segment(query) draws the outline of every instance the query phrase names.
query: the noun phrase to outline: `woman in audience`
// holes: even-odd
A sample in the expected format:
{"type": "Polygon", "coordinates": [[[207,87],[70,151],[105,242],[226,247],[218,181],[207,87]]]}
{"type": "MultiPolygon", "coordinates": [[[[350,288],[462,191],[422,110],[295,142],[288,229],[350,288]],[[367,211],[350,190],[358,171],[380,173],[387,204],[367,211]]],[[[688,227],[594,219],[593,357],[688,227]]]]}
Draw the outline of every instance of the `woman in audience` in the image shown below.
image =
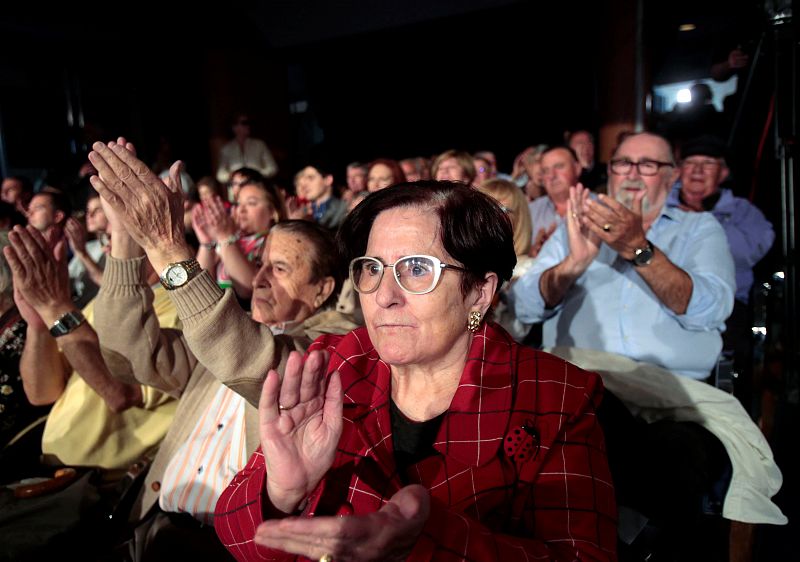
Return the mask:
{"type": "Polygon", "coordinates": [[[473,164],[476,171],[476,174],[474,182],[477,187],[484,182],[492,178],[493,176],[491,164],[487,159],[479,156],[473,156],[473,164]]]}
{"type": "Polygon", "coordinates": [[[457,181],[472,184],[475,180],[476,176],[476,172],[472,157],[468,152],[453,150],[447,150],[434,159],[431,171],[432,177],[436,180],[442,180],[457,181]]]}
{"type": "Polygon", "coordinates": [[[547,145],[541,144],[540,145],[529,147],[520,153],[515,160],[512,175],[513,181],[523,188],[529,201],[532,201],[545,193],[541,163],[542,154],[548,149],[547,145]]]}
{"type": "Polygon", "coordinates": [[[367,178],[367,190],[371,193],[406,181],[405,174],[397,161],[390,159],[380,158],[373,161],[368,165],[367,178]]]}
{"type": "MultiPolygon", "coordinates": [[[[512,224],[514,247],[517,258],[516,265],[512,274],[512,282],[522,276],[533,263],[533,259],[529,256],[531,248],[532,225],[526,198],[518,187],[511,181],[495,178],[489,180],[478,186],[479,190],[495,199],[512,224]]],[[[530,330],[530,325],[519,322],[513,312],[513,308],[506,305],[505,296],[509,287],[507,286],[501,289],[495,308],[495,319],[504,328],[518,341],[522,341],[530,330]]]]}
{"type": "Polygon", "coordinates": [[[297,555],[316,560],[429,560],[441,557],[474,560],[545,560],[615,560],[616,510],[602,433],[594,413],[603,393],[601,379],[554,357],[519,345],[498,325],[485,321],[498,288],[511,277],[516,259],[510,221],[494,201],[471,187],[451,182],[420,182],[395,186],[370,195],[347,217],[338,234],[341,253],[349,263],[350,278],[359,294],[366,326],[343,336],[322,336],[312,346],[306,359],[293,352],[283,374],[270,370],[263,387],[259,409],[262,447],[217,501],[214,527],[237,560],[294,560],[297,555]]]}
{"type": "Polygon", "coordinates": [[[247,301],[252,293],[252,281],[259,267],[256,258],[261,254],[266,235],[274,224],[285,218],[285,212],[279,196],[272,186],[265,181],[256,181],[245,182],[238,191],[237,205],[233,213],[229,213],[220,197],[216,196],[195,207],[193,211],[193,226],[200,245],[197,258],[202,268],[216,273],[217,282],[221,288],[232,287],[238,298],[247,301]]]}

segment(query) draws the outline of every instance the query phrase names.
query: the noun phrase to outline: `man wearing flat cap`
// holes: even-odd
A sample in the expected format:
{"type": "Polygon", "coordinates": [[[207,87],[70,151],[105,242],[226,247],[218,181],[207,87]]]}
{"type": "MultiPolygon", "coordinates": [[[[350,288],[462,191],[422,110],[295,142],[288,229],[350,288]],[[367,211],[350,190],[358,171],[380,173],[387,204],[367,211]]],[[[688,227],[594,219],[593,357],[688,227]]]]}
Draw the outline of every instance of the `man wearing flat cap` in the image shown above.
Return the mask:
{"type": "Polygon", "coordinates": [[[701,136],[686,142],[681,150],[680,181],[673,189],[666,204],[679,207],[686,211],[711,212],[723,227],[733,256],[736,270],[736,300],[747,305],[750,290],[753,283],[753,268],[769,250],[774,240],[773,227],[760,210],[745,198],[734,196],[731,190],[721,187],[730,174],[726,162],[726,147],[723,141],[714,136],[701,136]]]}
{"type": "Polygon", "coordinates": [[[754,281],[753,268],[768,252],[773,243],[775,235],[772,225],[758,208],[745,198],[734,196],[731,189],[720,187],[729,178],[729,170],[726,162],[727,148],[724,142],[716,136],[705,135],[687,141],[681,148],[680,180],[674,187],[667,201],[667,205],[691,212],[710,212],[723,227],[735,265],[736,285],[734,308],[726,323],[726,330],[723,336],[724,349],[734,351],[734,359],[737,370],[742,376],[736,394],[746,403],[749,384],[750,342],[752,335],[750,327],[752,323],[748,304],[750,291],[754,281]]]}

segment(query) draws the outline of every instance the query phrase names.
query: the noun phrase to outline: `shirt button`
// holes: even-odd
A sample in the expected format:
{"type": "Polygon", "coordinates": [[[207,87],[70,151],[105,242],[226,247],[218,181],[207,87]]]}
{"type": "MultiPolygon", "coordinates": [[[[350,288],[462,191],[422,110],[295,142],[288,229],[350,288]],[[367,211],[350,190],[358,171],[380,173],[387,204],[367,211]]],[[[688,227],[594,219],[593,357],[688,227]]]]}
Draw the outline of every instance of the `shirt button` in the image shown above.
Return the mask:
{"type": "Polygon", "coordinates": [[[154,492],[158,492],[159,491],[161,486],[160,482],[156,481],[155,481],[151,484],[151,488],[154,492]]]}
{"type": "Polygon", "coordinates": [[[204,467],[200,466],[197,471],[199,475],[201,472],[202,474],[203,469],[203,468],[204,467]]]}
{"type": "Polygon", "coordinates": [[[217,429],[218,431],[223,429],[224,426],[225,425],[221,423],[217,425],[217,429]]]}

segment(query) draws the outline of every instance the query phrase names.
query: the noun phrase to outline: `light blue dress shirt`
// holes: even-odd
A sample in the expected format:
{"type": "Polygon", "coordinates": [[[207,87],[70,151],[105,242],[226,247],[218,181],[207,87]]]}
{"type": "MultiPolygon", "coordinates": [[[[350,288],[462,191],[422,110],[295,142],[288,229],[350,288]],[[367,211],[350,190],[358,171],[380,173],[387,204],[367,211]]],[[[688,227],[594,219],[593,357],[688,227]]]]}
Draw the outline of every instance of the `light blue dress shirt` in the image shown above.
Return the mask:
{"type": "Polygon", "coordinates": [[[563,221],[562,217],[557,212],[555,206],[550,197],[545,194],[528,203],[532,226],[532,241],[534,241],[540,230],[546,230],[554,224],[560,225],[563,221]]]}
{"type": "Polygon", "coordinates": [[[663,367],[678,374],[697,379],[707,378],[715,365],[722,346],[721,332],[733,306],[735,287],[734,265],[724,231],[715,218],[708,213],[689,213],[665,206],[661,214],[647,233],[647,238],[692,279],[693,288],[686,314],[678,315],[661,303],[633,265],[604,244],[593,262],[568,291],[562,303],[552,309],[547,309],[539,289],[539,283],[542,273],[561,262],[568,254],[566,225],[562,224],[545,244],[531,269],[514,285],[511,296],[517,317],[524,322],[544,321],[543,346],[570,346],[611,352],[663,367]]]}

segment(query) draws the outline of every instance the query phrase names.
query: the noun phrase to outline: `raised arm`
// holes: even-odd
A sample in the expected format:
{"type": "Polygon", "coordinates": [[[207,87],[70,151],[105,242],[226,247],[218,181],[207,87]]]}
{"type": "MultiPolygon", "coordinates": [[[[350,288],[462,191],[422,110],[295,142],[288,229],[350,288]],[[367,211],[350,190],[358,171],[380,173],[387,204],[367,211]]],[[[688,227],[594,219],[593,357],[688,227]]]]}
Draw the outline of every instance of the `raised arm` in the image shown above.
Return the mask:
{"type": "MultiPolygon", "coordinates": [[[[16,227],[9,235],[10,247],[5,249],[5,255],[11,268],[15,284],[25,301],[31,305],[41,318],[45,326],[52,325],[65,314],[75,310],[69,295],[69,284],[67,276],[63,242],[58,243],[55,250],[58,259],[54,258],[45,240],[36,229],[16,227]]],[[[140,404],[142,400],[141,391],[137,385],[129,385],[112,378],[101,356],[96,332],[85,322],[59,338],[58,344],[71,365],[86,382],[106,403],[115,413],[140,404]]],[[[63,384],[66,379],[62,376],[49,376],[45,387],[39,384],[37,390],[47,394],[47,401],[57,399],[63,391],[63,384]],[[60,381],[61,391],[57,392],[60,381]]],[[[51,343],[44,343],[42,338],[47,338],[39,329],[39,348],[50,357],[49,361],[55,369],[51,343]]]]}
{"type": "Polygon", "coordinates": [[[65,227],[65,234],[73,251],[83,265],[93,283],[98,286],[102,283],[103,273],[103,268],[96,262],[92,259],[87,250],[86,230],[82,224],[71,216],[67,221],[65,227]]]}
{"type": "MultiPolygon", "coordinates": [[[[598,196],[599,202],[589,199],[584,202],[582,221],[586,227],[618,253],[623,259],[632,260],[636,249],[644,248],[648,243],[642,221],[642,208],[645,191],[641,190],[634,199],[633,208],[629,209],[617,201],[602,194],[598,196]]],[[[661,303],[676,314],[681,315],[687,312],[693,289],[693,280],[686,272],[677,266],[658,248],[654,246],[654,256],[649,264],[637,267],[636,271],[648,285],[661,303]]]]}
{"type": "MultiPolygon", "coordinates": [[[[305,348],[310,342],[306,339],[272,335],[269,328],[252,321],[238,304],[232,292],[223,292],[208,272],[202,272],[186,284],[169,292],[183,324],[183,334],[195,357],[214,374],[218,380],[245,398],[253,405],[257,405],[264,379],[271,368],[282,372],[291,350],[305,348]]],[[[100,174],[92,179],[92,184],[119,218],[120,223],[136,243],[143,248],[156,272],[160,272],[170,263],[188,260],[194,257],[183,235],[183,210],[179,176],[180,162],[172,166],[170,186],[166,185],[130,152],[118,143],[96,143],[89,157],[100,174]]],[[[106,277],[112,271],[110,262],[106,267],[106,277]]],[[[100,293],[106,291],[107,278],[100,293]]],[[[129,290],[120,287],[120,293],[129,290]]]]}
{"type": "Polygon", "coordinates": [[[70,373],[70,368],[61,353],[55,340],[50,334],[47,326],[39,315],[20,293],[18,289],[15,289],[14,296],[17,307],[27,324],[25,342],[19,365],[24,391],[30,403],[34,405],[46,405],[54,403],[62,394],[70,373]]]}

